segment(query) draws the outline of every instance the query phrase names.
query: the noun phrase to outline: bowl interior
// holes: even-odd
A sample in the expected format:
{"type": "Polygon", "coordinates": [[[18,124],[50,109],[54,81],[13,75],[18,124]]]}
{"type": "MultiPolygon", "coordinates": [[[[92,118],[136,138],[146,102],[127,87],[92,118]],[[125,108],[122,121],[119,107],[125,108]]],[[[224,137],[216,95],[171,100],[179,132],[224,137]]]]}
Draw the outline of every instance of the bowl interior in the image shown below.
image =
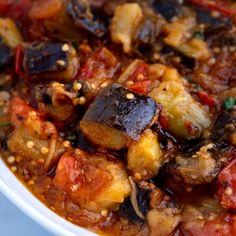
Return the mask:
{"type": "Polygon", "coordinates": [[[95,236],[97,235],[85,229],[75,225],[67,221],[50,210],[45,206],[20,182],[8,168],[0,158],[0,191],[10,200],[25,213],[41,225],[57,235],[70,236],[95,236]]]}

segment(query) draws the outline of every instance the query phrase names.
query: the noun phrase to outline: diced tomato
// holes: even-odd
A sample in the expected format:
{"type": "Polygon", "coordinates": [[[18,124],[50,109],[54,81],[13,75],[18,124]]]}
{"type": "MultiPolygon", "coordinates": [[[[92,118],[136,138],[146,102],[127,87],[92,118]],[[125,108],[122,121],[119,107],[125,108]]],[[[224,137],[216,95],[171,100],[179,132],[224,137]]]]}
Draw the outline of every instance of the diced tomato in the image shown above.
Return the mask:
{"type": "Polygon", "coordinates": [[[168,117],[166,115],[162,114],[160,114],[158,118],[160,124],[164,130],[165,130],[169,129],[170,125],[170,121],[168,117]]]}
{"type": "Polygon", "coordinates": [[[202,104],[207,105],[211,108],[212,108],[217,105],[217,99],[216,101],[215,97],[212,96],[203,91],[199,91],[198,90],[197,95],[199,99],[202,104]]]}
{"type": "Polygon", "coordinates": [[[231,220],[231,216],[224,218],[223,219],[219,218],[218,219],[205,221],[206,220],[198,220],[191,222],[185,223],[182,227],[183,235],[186,236],[234,236],[233,231],[232,223],[231,220]]]}
{"type": "Polygon", "coordinates": [[[151,86],[151,82],[148,78],[148,65],[144,63],[140,63],[139,65],[134,72],[127,80],[127,81],[131,81],[134,83],[129,85],[129,84],[126,85],[129,89],[134,91],[135,92],[143,94],[147,94],[150,90],[151,86]]]}
{"type": "Polygon", "coordinates": [[[37,19],[45,19],[56,16],[62,8],[62,0],[38,0],[33,2],[32,7],[29,12],[29,16],[32,18],[37,19]]]}
{"type": "Polygon", "coordinates": [[[57,188],[66,192],[71,198],[74,201],[78,204],[82,204],[87,201],[91,201],[96,198],[96,197],[110,182],[110,178],[109,173],[100,169],[94,164],[93,160],[91,161],[86,157],[82,154],[77,156],[75,153],[65,153],[60,160],[56,171],[56,175],[54,179],[54,183],[57,188]]]}
{"type": "Polygon", "coordinates": [[[236,10],[230,8],[227,1],[218,1],[200,0],[188,0],[193,4],[201,7],[208,8],[210,10],[218,11],[223,15],[227,16],[231,16],[236,14],[236,10]]]}
{"type": "Polygon", "coordinates": [[[11,5],[12,4],[10,0],[0,0],[0,13],[2,14],[8,11],[9,11],[9,9],[11,5]]]}
{"type": "Polygon", "coordinates": [[[18,126],[19,126],[22,121],[28,117],[29,113],[33,111],[37,113],[35,114],[41,118],[44,118],[45,114],[39,111],[38,111],[32,107],[24,100],[19,97],[13,97],[10,103],[10,119],[11,123],[17,127],[18,126]]]}
{"type": "Polygon", "coordinates": [[[18,20],[23,17],[24,18],[26,17],[29,10],[31,6],[31,0],[20,0],[16,1],[11,1],[11,4],[7,13],[7,16],[9,16],[16,20],[18,20]]]}
{"type": "Polygon", "coordinates": [[[143,94],[147,94],[149,92],[151,84],[151,81],[149,80],[141,80],[143,81],[138,81],[134,82],[134,84],[127,87],[130,89],[134,91],[135,92],[143,94]]]}
{"type": "Polygon", "coordinates": [[[233,154],[232,152],[233,158],[234,158],[232,162],[222,170],[218,176],[218,188],[217,195],[220,201],[221,206],[225,208],[236,209],[236,161],[235,156],[236,158],[236,152],[234,152],[233,154]]]}
{"type": "Polygon", "coordinates": [[[89,79],[93,78],[94,72],[93,74],[92,67],[89,66],[89,64],[84,64],[81,69],[81,76],[84,78],[89,79]]]}

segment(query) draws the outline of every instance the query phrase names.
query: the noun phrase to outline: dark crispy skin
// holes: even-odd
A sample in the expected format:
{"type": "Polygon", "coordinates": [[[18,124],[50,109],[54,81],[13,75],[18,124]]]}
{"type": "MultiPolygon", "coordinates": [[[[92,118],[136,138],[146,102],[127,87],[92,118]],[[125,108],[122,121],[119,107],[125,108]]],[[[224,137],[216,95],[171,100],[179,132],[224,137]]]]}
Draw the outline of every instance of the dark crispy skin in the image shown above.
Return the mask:
{"type": "Polygon", "coordinates": [[[154,0],[153,2],[153,6],[154,10],[161,14],[161,15],[169,21],[175,16],[177,16],[181,14],[181,5],[177,2],[179,1],[171,0],[154,0]]]}
{"type": "Polygon", "coordinates": [[[102,125],[105,125],[123,132],[129,137],[133,139],[137,139],[144,130],[149,127],[159,110],[159,108],[155,101],[149,97],[132,92],[117,84],[113,84],[113,85],[106,88],[97,96],[95,101],[91,104],[84,117],[82,121],[86,121],[95,122],[102,125]],[[125,96],[130,93],[134,95],[134,99],[129,99],[125,96]]]}
{"type": "Polygon", "coordinates": [[[88,1],[76,0],[71,0],[68,9],[69,14],[70,14],[75,22],[75,25],[81,28],[83,28],[95,36],[100,37],[104,36],[107,30],[106,23],[104,19],[103,19],[98,15],[91,13],[91,10],[90,5],[88,1]]]}
{"type": "Polygon", "coordinates": [[[6,45],[2,42],[1,37],[0,40],[0,56],[1,54],[0,59],[0,69],[2,69],[8,67],[10,64],[12,57],[11,49],[6,45]]]}
{"type": "Polygon", "coordinates": [[[236,53],[236,11],[232,0],[20,0],[0,0],[0,137],[1,155],[14,174],[47,206],[58,214],[76,224],[103,235],[158,236],[176,235],[181,236],[236,236],[236,230],[236,53]]]}
{"type": "Polygon", "coordinates": [[[225,27],[230,28],[230,27],[232,23],[230,19],[231,18],[223,17],[224,16],[217,18],[211,15],[211,12],[209,10],[198,7],[196,7],[195,10],[196,10],[197,18],[198,22],[201,23],[205,24],[207,27],[212,28],[216,28],[224,26],[225,27]]]}
{"type": "Polygon", "coordinates": [[[23,67],[26,74],[27,75],[29,76],[46,72],[52,72],[65,69],[67,67],[68,63],[68,57],[67,52],[66,52],[62,50],[63,44],[64,43],[47,43],[38,42],[24,46],[24,50],[23,67]],[[62,63],[59,62],[62,61],[62,63]]]}

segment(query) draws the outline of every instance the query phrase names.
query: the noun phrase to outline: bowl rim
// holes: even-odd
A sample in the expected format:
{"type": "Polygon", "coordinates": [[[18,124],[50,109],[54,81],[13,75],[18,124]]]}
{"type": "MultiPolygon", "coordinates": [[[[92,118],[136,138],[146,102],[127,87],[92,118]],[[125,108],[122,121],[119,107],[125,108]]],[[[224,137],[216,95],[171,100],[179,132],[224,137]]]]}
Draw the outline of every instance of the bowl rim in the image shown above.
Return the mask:
{"type": "Polygon", "coordinates": [[[96,236],[96,234],[90,231],[79,226],[75,225],[58,215],[47,207],[30,192],[17,178],[10,170],[3,161],[0,155],[0,191],[15,205],[22,211],[32,219],[51,232],[57,235],[70,236],[96,236]]]}

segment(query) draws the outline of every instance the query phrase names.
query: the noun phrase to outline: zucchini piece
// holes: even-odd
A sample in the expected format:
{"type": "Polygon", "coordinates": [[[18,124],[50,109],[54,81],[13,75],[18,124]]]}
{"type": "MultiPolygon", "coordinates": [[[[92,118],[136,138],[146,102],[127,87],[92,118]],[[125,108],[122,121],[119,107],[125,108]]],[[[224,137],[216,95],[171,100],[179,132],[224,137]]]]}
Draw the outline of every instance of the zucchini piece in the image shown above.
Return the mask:
{"type": "Polygon", "coordinates": [[[110,28],[112,41],[116,43],[120,43],[123,45],[123,49],[125,53],[129,53],[132,49],[132,42],[136,33],[136,31],[141,24],[143,19],[143,13],[141,7],[136,3],[128,3],[117,6],[112,21],[110,28]]]}
{"type": "Polygon", "coordinates": [[[12,19],[8,18],[0,18],[0,36],[3,40],[5,44],[9,47],[13,49],[16,48],[19,44],[23,42],[23,37],[20,32],[15,23],[12,19]]]}
{"type": "Polygon", "coordinates": [[[137,140],[144,130],[150,126],[156,118],[159,108],[153,99],[149,97],[135,93],[117,84],[108,87],[101,91],[101,92],[90,106],[87,111],[80,124],[81,130],[89,140],[98,145],[107,148],[118,150],[127,146],[128,140],[132,139],[137,140]]]}
{"type": "Polygon", "coordinates": [[[174,134],[182,138],[187,139],[192,139],[200,137],[204,129],[208,128],[211,123],[211,119],[208,113],[204,110],[200,104],[195,101],[192,97],[185,89],[182,83],[178,81],[165,80],[160,84],[158,88],[153,89],[149,95],[157,102],[163,105],[163,111],[165,115],[169,118],[170,125],[169,130],[174,134]]]}

